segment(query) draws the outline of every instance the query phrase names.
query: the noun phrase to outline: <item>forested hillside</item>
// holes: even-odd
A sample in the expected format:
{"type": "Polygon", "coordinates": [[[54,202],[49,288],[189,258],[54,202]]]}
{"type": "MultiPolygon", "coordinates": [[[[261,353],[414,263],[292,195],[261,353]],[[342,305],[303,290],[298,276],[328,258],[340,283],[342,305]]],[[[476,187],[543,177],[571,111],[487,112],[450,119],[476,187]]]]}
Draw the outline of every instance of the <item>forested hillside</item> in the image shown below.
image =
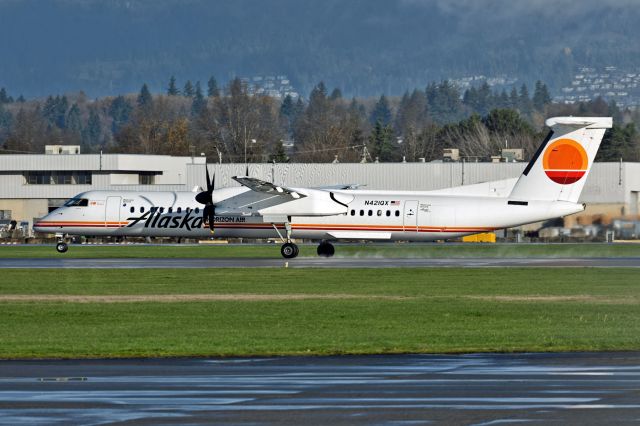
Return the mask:
{"type": "Polygon", "coordinates": [[[432,81],[478,75],[510,75],[531,86],[537,80],[545,81],[552,90],[568,83],[575,66],[615,66],[632,69],[640,66],[640,7],[631,0],[547,0],[525,1],[495,0],[476,1],[468,0],[249,0],[220,1],[194,0],[0,0],[0,85],[29,98],[83,90],[92,98],[135,92],[145,80],[153,92],[164,90],[166,76],[173,74],[195,81],[214,75],[225,81],[236,77],[285,74],[300,93],[307,93],[322,79],[331,87],[338,87],[347,96],[371,97],[385,93],[393,97],[432,81]]]}
{"type": "Polygon", "coordinates": [[[615,127],[607,135],[598,159],[608,161],[640,161],[640,139],[634,123],[640,123],[640,111],[620,111],[614,103],[608,104],[600,99],[591,102],[572,105],[551,104],[547,85],[538,81],[530,91],[525,84],[508,92],[492,91],[487,84],[461,93],[446,80],[408,91],[402,96],[382,96],[374,98],[345,98],[338,88],[330,89],[323,83],[317,84],[307,96],[308,100],[251,95],[242,81],[236,78],[221,88],[212,76],[206,84],[178,81],[174,77],[167,79],[165,93],[152,93],[145,83],[138,93],[91,100],[84,93],[50,96],[40,100],[25,100],[0,87],[0,153],[43,153],[45,144],[81,144],[83,153],[100,152],[183,155],[205,153],[210,161],[243,162],[246,148],[248,162],[278,161],[323,162],[337,160],[342,162],[365,161],[429,161],[441,159],[444,148],[459,148],[461,155],[471,161],[499,155],[502,147],[523,148],[527,159],[535,151],[546,131],[543,126],[545,118],[556,115],[579,115],[614,116],[615,127]]]}

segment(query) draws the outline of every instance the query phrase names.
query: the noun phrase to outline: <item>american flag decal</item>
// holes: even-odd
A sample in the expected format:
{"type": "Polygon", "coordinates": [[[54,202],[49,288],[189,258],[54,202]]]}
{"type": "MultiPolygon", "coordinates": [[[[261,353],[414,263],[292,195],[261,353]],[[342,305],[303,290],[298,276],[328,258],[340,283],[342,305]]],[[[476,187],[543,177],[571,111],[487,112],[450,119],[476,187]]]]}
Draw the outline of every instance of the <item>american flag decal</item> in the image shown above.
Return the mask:
{"type": "Polygon", "coordinates": [[[394,206],[398,206],[400,205],[400,201],[392,201],[391,200],[390,205],[394,206]]]}

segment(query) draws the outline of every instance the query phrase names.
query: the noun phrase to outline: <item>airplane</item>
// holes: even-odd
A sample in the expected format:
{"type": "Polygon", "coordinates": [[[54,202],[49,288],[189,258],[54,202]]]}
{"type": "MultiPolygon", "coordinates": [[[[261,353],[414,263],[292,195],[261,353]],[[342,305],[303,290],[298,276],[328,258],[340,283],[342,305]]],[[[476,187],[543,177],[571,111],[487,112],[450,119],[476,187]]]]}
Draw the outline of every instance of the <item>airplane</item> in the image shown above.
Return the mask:
{"type": "Polygon", "coordinates": [[[34,231],[57,235],[57,252],[65,253],[68,249],[66,240],[71,236],[158,237],[281,239],[281,256],[287,259],[295,258],[300,252],[293,239],[308,239],[321,241],[316,249],[319,256],[330,257],[336,252],[332,242],[344,240],[403,241],[434,241],[493,231],[575,214],[586,209],[578,201],[606,129],[612,127],[612,117],[554,117],[545,121],[551,130],[519,177],[506,182],[513,187],[507,195],[491,195],[491,182],[430,191],[379,191],[357,189],[358,185],[348,185],[312,188],[282,186],[247,176],[233,176],[241,186],[215,189],[215,173],[211,179],[206,167],[207,188],[199,193],[183,191],[179,192],[90,191],[79,194],[34,224],[34,231]]]}

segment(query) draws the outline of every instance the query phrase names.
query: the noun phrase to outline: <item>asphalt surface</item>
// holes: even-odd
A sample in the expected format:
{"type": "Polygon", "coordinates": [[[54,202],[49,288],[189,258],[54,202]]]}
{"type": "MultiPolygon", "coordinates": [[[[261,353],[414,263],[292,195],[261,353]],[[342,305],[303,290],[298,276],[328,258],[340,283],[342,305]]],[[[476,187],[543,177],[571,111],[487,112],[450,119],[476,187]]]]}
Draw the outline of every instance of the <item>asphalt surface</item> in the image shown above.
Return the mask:
{"type": "Polygon", "coordinates": [[[329,424],[418,425],[430,423],[484,425],[525,423],[578,424],[623,424],[640,422],[640,353],[569,353],[565,354],[475,355],[444,356],[416,355],[343,357],[309,357],[217,359],[16,361],[0,361],[0,424],[81,424],[85,425],[106,424],[329,424]]]}
{"type": "Polygon", "coordinates": [[[314,257],[285,260],[281,258],[123,258],[59,258],[0,258],[0,268],[127,268],[251,268],[268,267],[317,268],[379,268],[412,267],[539,267],[623,267],[640,268],[640,258],[634,257],[602,258],[445,258],[438,259],[418,258],[393,259],[389,258],[365,258],[343,257],[324,258],[314,257]]]}

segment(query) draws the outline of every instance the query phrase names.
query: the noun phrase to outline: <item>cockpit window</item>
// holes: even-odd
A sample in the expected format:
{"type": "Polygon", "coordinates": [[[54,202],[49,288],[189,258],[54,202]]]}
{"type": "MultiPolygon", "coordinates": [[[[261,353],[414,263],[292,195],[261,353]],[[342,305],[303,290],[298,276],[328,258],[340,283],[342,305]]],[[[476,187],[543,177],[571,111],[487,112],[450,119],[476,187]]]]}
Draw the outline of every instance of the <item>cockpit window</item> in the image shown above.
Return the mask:
{"type": "Polygon", "coordinates": [[[65,203],[64,206],[69,207],[84,207],[88,206],[88,199],[74,198],[72,198],[65,203]]]}

